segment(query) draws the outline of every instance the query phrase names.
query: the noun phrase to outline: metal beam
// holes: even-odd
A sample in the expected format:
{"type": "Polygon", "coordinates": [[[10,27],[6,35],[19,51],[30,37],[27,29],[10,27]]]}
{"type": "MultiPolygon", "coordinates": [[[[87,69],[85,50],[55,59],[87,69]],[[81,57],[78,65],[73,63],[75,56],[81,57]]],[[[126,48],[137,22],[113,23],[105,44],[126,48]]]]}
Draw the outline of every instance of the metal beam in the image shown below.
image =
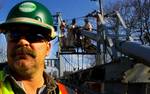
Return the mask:
{"type": "Polygon", "coordinates": [[[141,63],[143,63],[149,66],[150,66],[150,47],[149,46],[145,46],[134,42],[126,41],[119,41],[119,45],[118,45],[117,49],[123,53],[134,58],[139,59],[143,61],[145,61],[141,63]]]}
{"type": "Polygon", "coordinates": [[[81,34],[93,40],[98,41],[97,34],[95,34],[91,32],[85,31],[87,30],[83,30],[82,29],[81,34]]]}

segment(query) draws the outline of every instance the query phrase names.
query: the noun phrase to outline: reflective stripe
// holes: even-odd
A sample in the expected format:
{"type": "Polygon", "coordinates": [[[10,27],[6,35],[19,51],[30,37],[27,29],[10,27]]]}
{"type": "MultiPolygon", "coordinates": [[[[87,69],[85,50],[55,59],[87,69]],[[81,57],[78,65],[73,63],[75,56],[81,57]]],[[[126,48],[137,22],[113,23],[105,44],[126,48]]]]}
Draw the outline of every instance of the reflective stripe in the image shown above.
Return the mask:
{"type": "Polygon", "coordinates": [[[57,83],[59,88],[59,94],[68,94],[68,90],[67,90],[66,86],[61,83],[57,83]]]}
{"type": "Polygon", "coordinates": [[[61,90],[59,90],[59,94],[62,94],[61,90]]]}
{"type": "Polygon", "coordinates": [[[9,82],[7,81],[3,82],[4,78],[4,72],[2,71],[0,71],[0,94],[14,94],[14,93],[9,82]]]}

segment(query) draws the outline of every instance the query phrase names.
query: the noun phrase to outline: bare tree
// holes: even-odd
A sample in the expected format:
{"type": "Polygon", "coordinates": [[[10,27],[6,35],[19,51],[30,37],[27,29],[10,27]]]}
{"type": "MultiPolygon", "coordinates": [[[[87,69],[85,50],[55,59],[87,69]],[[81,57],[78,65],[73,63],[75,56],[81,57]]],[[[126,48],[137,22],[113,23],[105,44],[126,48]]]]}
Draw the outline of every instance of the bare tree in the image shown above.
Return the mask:
{"type": "Polygon", "coordinates": [[[105,9],[107,9],[107,12],[114,11],[119,11],[123,17],[124,20],[129,30],[130,32],[131,30],[130,34],[133,34],[138,36],[141,43],[144,44],[147,42],[150,43],[150,0],[122,0],[124,1],[117,2],[112,5],[114,6],[110,5],[112,6],[105,9]]]}
{"type": "Polygon", "coordinates": [[[7,58],[6,51],[6,43],[4,42],[6,42],[3,34],[0,34],[0,45],[1,43],[0,48],[0,63],[5,62],[7,61],[6,56],[7,58]]]}
{"type": "Polygon", "coordinates": [[[0,63],[6,62],[6,51],[5,53],[4,49],[0,49],[0,63]]]}

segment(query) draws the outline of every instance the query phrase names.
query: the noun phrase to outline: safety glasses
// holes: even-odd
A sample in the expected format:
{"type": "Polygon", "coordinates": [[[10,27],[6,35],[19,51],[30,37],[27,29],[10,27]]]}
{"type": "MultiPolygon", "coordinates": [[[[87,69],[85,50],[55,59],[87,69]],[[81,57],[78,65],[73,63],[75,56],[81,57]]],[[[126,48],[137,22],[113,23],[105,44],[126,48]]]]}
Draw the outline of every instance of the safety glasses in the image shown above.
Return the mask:
{"type": "Polygon", "coordinates": [[[18,32],[15,31],[11,32],[7,32],[6,35],[7,40],[13,42],[17,42],[22,38],[26,39],[28,42],[33,43],[41,42],[48,41],[44,35],[40,33],[36,33],[34,32],[30,33],[18,32]]]}

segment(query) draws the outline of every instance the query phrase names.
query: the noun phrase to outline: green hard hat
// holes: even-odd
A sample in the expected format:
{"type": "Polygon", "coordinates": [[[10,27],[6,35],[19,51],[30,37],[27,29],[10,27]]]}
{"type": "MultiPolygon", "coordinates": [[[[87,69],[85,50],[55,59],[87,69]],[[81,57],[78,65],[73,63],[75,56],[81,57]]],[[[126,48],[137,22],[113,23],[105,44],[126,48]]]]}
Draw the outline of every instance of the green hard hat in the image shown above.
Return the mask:
{"type": "Polygon", "coordinates": [[[4,31],[5,33],[6,29],[10,28],[10,27],[18,24],[22,24],[26,25],[35,26],[35,27],[45,29],[43,32],[47,32],[46,33],[50,40],[54,39],[56,36],[56,35],[53,25],[53,18],[51,14],[47,8],[41,4],[37,2],[33,1],[24,1],[20,3],[19,3],[12,8],[9,13],[5,22],[1,24],[0,25],[0,29],[3,33],[4,31]]]}

